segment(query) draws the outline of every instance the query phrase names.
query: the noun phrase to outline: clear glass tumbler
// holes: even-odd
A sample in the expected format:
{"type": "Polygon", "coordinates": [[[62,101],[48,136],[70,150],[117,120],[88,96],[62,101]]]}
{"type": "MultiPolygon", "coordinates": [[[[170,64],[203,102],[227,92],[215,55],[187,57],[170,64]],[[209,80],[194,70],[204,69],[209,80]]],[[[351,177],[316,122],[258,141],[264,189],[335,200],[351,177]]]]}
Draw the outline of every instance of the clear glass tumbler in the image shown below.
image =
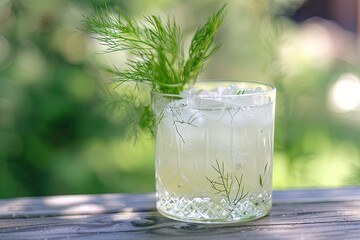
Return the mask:
{"type": "Polygon", "coordinates": [[[259,218],[266,215],[270,212],[272,204],[272,169],[275,103],[276,89],[271,85],[253,82],[231,81],[200,81],[186,94],[175,95],[152,92],[153,111],[156,117],[156,182],[157,208],[160,213],[170,218],[186,222],[219,223],[246,221],[259,218]],[[224,94],[217,94],[215,90],[207,92],[213,88],[220,89],[224,94]]]}

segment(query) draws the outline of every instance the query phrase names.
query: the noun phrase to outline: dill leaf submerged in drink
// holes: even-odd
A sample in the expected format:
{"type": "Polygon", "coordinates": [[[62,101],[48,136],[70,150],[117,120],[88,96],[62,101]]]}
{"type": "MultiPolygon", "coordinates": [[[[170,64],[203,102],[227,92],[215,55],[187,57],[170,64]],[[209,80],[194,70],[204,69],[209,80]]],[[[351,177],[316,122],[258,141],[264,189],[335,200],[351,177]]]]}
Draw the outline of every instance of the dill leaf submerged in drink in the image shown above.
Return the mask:
{"type": "MultiPolygon", "coordinates": [[[[131,54],[127,61],[127,69],[122,70],[107,67],[103,68],[115,76],[115,81],[120,85],[124,83],[133,83],[135,87],[142,83],[150,87],[151,91],[172,94],[179,94],[187,86],[192,86],[196,81],[199,75],[205,68],[207,62],[221,45],[214,43],[214,35],[222,23],[226,13],[227,4],[224,4],[220,9],[207,19],[206,23],[196,30],[188,47],[184,44],[182,31],[174,19],[163,19],[156,15],[144,16],[140,22],[126,15],[119,10],[105,9],[97,10],[93,16],[85,16],[83,22],[86,31],[95,34],[95,38],[107,47],[107,52],[120,51],[127,51],[131,54]]],[[[132,122],[123,117],[119,120],[121,125],[132,125],[123,127],[129,130],[130,136],[136,137],[144,130],[153,131],[154,123],[149,102],[137,98],[135,90],[132,94],[113,95],[109,100],[112,110],[124,115],[132,114],[132,122]]]]}

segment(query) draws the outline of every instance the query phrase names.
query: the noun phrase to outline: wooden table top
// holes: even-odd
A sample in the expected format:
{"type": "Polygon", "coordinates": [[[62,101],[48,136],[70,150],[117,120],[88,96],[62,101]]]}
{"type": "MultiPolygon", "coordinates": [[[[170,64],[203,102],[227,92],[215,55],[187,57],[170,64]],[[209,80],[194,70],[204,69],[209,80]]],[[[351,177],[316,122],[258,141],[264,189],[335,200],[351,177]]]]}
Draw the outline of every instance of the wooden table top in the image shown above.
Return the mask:
{"type": "Polygon", "coordinates": [[[273,191],[273,206],[271,214],[261,219],[249,222],[230,224],[199,224],[180,222],[165,218],[155,210],[155,193],[139,194],[116,194],[55,196],[6,199],[0,200],[0,240],[27,239],[154,239],[283,239],[360,239],[360,187],[352,187],[350,188],[273,191]]]}

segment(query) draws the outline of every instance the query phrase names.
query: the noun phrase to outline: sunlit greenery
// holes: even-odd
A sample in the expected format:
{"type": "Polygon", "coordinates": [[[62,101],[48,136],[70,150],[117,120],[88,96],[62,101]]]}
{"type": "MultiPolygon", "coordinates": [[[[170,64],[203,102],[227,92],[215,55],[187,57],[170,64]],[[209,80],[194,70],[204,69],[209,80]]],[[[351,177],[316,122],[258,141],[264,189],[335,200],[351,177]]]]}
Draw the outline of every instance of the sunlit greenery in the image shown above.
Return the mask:
{"type": "MultiPolygon", "coordinates": [[[[106,49],[89,35],[81,30],[83,15],[91,15],[95,7],[118,7],[136,19],[149,14],[174,17],[185,31],[184,40],[190,41],[191,30],[204,23],[213,10],[221,6],[222,1],[214,0],[201,1],[183,0],[131,0],[84,1],[66,0],[2,0],[0,7],[0,197],[64,194],[115,192],[137,192],[154,191],[154,143],[150,136],[145,135],[134,144],[124,139],[124,129],[115,113],[106,108],[108,97],[121,89],[109,84],[111,77],[99,69],[99,65],[115,66],[120,69],[124,68],[126,53],[100,54],[106,49]]],[[[360,183],[360,94],[356,94],[360,73],[359,65],[360,55],[355,43],[359,40],[359,36],[346,32],[338,26],[328,21],[315,20],[299,25],[284,16],[299,6],[303,1],[265,1],[229,0],[228,14],[216,38],[222,45],[199,78],[205,79],[241,79],[273,83],[277,88],[276,129],[274,163],[274,188],[341,186],[360,183]]]]}

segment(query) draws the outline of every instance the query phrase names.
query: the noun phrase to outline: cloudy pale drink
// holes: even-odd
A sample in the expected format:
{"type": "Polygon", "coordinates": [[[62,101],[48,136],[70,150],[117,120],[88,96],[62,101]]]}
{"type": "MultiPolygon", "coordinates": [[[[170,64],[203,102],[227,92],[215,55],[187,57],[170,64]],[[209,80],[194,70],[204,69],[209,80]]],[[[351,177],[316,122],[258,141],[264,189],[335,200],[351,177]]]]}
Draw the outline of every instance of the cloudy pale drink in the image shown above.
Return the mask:
{"type": "Polygon", "coordinates": [[[275,89],[269,85],[247,82],[224,82],[204,81],[179,95],[173,95],[153,93],[153,109],[156,116],[156,178],[157,208],[159,212],[168,217],[180,220],[194,222],[210,222],[214,223],[244,221],[259,218],[269,213],[271,209],[272,187],[272,169],[275,99],[275,89]]]}

